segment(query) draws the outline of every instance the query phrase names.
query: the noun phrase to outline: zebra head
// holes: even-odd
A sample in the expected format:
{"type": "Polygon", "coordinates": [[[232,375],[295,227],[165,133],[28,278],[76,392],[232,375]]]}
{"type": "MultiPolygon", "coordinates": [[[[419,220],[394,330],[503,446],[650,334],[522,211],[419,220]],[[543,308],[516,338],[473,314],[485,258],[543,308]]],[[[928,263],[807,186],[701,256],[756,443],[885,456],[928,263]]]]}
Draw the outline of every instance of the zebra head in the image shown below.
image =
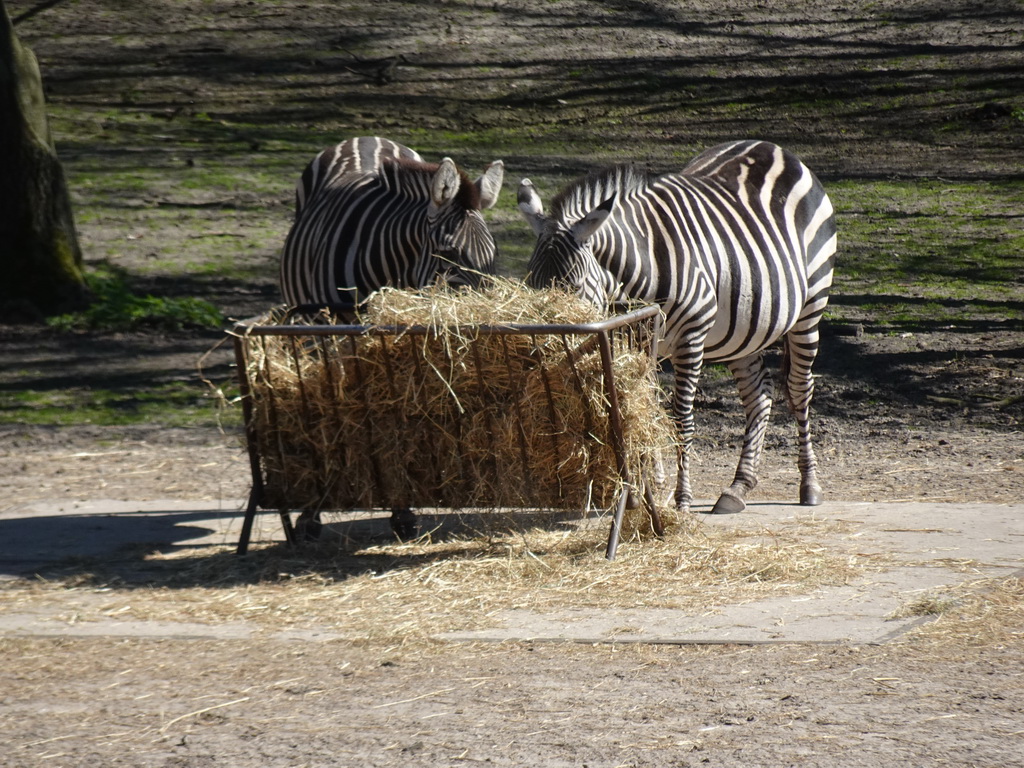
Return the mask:
{"type": "Polygon", "coordinates": [[[496,246],[480,211],[494,206],[500,192],[504,171],[502,161],[498,160],[490,164],[476,182],[472,182],[459,170],[451,159],[446,156],[437,167],[430,184],[430,202],[426,214],[427,231],[420,254],[418,281],[419,285],[426,285],[438,277],[453,285],[479,286],[481,276],[494,274],[496,246]]]}
{"type": "Polygon", "coordinates": [[[591,239],[611,215],[617,197],[614,193],[580,218],[570,222],[559,216],[545,217],[541,200],[531,180],[523,179],[518,190],[518,207],[538,238],[528,265],[527,285],[534,288],[560,287],[602,307],[609,299],[608,275],[595,258],[591,239]]]}

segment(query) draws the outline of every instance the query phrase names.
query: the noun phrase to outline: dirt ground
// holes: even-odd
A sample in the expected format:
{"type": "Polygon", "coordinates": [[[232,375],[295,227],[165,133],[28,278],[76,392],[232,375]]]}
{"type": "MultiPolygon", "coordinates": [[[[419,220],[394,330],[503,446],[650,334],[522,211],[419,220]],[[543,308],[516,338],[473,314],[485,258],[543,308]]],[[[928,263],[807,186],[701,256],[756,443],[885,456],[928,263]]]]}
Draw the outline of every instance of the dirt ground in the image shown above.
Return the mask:
{"type": "Polygon", "coordinates": [[[0,763],[6,766],[52,765],[167,766],[447,766],[469,764],[504,766],[893,766],[1021,766],[1020,650],[997,649],[953,659],[919,658],[904,648],[771,647],[658,648],[524,645],[460,647],[394,660],[354,647],[217,642],[54,640],[5,641],[5,654],[19,656],[18,669],[1,700],[7,721],[19,723],[19,733],[0,763]],[[57,658],[89,660],[69,675],[60,673],[57,658]],[[54,677],[63,679],[60,697],[51,694],[54,677]]]}
{"type": "MultiPolygon", "coordinates": [[[[1019,642],[971,645],[910,640],[880,647],[587,647],[537,644],[403,646],[194,640],[168,637],[158,639],[0,638],[0,766],[401,766],[471,764],[557,766],[1024,766],[1024,649],[1019,642]]],[[[1023,126],[997,107],[926,97],[961,79],[1020,97],[1024,10],[1018,2],[827,3],[765,2],[614,3],[507,1],[362,4],[352,14],[323,3],[155,2],[135,10],[102,1],[39,3],[7,2],[20,35],[37,49],[54,103],[107,103],[154,98],[140,83],[163,95],[150,109],[202,108],[227,119],[272,120],[273,110],[297,127],[318,125],[329,97],[360,134],[412,122],[425,129],[450,130],[469,106],[482,133],[553,108],[567,75],[584,94],[590,79],[619,81],[617,107],[651,79],[704,100],[718,87],[745,106],[707,120],[690,112],[624,123],[599,146],[649,147],[650,160],[663,160],[680,137],[697,146],[738,136],[768,136],[795,149],[824,177],[999,179],[1019,185],[1023,126]],[[897,109],[800,120],[795,93],[860,97],[905,81],[923,84],[897,109]],[[346,47],[357,44],[398,60],[396,82],[382,85],[346,47]],[[308,85],[311,71],[331,83],[330,95],[308,85]],[[316,61],[288,53],[301,45],[322,51],[316,61]],[[950,119],[979,128],[943,134],[950,119]],[[188,32],[167,27],[185,18],[188,32]]],[[[1024,486],[1024,340],[1017,325],[976,320],[966,306],[962,325],[894,334],[876,317],[850,317],[825,333],[814,411],[826,495],[843,500],[1019,503],[1024,486]]],[[[249,492],[248,465],[237,432],[192,428],[0,425],[0,495],[13,506],[40,499],[183,499],[237,502],[249,492]]],[[[196,379],[196,362],[220,341],[220,333],[63,335],[31,325],[0,325],[0,352],[8,388],[22,368],[37,371],[32,388],[196,379]]],[[[729,381],[706,380],[698,406],[698,497],[710,498],[730,479],[742,424],[729,381]]],[[[234,318],[253,315],[276,301],[273,245],[246,255],[263,273],[245,285],[206,284],[206,295],[234,318]]],[[[756,500],[796,497],[794,431],[780,413],[774,419],[756,500]]],[[[287,224],[287,192],[273,199],[241,202],[261,212],[234,221],[232,232],[287,224]]],[[[86,251],[125,233],[106,220],[79,222],[86,251]]],[[[216,382],[232,375],[224,346],[203,359],[203,374],[216,382]]],[[[602,102],[564,113],[555,124],[574,137],[602,102]]],[[[588,153],[581,147],[551,160],[562,168],[586,168],[588,153]]],[[[504,158],[526,176],[541,162],[526,156],[504,158]]],[[[185,247],[188,234],[168,232],[163,248],[185,247]]],[[[74,146],[67,162],[89,162],[89,148],[74,146]]]]}

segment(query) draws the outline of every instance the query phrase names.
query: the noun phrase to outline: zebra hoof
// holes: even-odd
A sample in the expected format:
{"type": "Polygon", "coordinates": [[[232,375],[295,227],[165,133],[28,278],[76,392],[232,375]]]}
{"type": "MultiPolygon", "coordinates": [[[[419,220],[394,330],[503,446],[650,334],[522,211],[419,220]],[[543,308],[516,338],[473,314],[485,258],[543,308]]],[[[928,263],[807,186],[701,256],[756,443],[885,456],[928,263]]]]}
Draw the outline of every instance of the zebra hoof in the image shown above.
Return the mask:
{"type": "Polygon", "coordinates": [[[723,493],[709,513],[717,515],[742,513],[746,508],[746,503],[738,497],[728,493],[723,493]]]}
{"type": "Polygon", "coordinates": [[[817,506],[823,503],[823,495],[820,487],[816,485],[801,486],[800,497],[800,504],[804,506],[817,506]]]}

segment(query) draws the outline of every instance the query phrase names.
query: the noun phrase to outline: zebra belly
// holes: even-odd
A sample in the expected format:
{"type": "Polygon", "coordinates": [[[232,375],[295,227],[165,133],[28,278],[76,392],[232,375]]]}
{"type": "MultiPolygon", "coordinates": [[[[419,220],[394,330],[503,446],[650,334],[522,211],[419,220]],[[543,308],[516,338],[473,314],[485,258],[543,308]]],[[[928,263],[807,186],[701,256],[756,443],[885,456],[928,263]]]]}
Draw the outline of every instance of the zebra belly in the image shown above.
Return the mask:
{"type": "Polygon", "coordinates": [[[802,296],[791,296],[784,299],[762,298],[762,302],[755,302],[752,297],[744,297],[735,308],[729,305],[719,304],[719,310],[704,342],[704,359],[708,362],[728,362],[743,359],[768,347],[777,341],[798,322],[804,303],[802,296]]]}

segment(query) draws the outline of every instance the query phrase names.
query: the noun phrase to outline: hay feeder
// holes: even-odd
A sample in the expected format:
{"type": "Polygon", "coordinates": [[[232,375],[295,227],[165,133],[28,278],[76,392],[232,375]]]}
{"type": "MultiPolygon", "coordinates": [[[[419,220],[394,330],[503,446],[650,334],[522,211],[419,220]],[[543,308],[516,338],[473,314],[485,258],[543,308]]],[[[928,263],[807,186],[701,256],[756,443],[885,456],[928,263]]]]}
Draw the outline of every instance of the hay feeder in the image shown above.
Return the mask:
{"type": "Polygon", "coordinates": [[[663,413],[656,398],[654,344],[661,317],[657,307],[647,305],[589,323],[396,324],[348,324],[325,312],[315,316],[279,310],[235,324],[233,332],[252,482],[237,552],[247,551],[257,510],[278,511],[288,542],[298,539],[292,513],[411,508],[487,509],[614,510],[605,556],[614,559],[626,506],[645,505],[654,532],[662,533],[651,482],[665,430],[652,437],[643,431],[663,413]],[[642,398],[623,391],[626,379],[642,398]]]}

